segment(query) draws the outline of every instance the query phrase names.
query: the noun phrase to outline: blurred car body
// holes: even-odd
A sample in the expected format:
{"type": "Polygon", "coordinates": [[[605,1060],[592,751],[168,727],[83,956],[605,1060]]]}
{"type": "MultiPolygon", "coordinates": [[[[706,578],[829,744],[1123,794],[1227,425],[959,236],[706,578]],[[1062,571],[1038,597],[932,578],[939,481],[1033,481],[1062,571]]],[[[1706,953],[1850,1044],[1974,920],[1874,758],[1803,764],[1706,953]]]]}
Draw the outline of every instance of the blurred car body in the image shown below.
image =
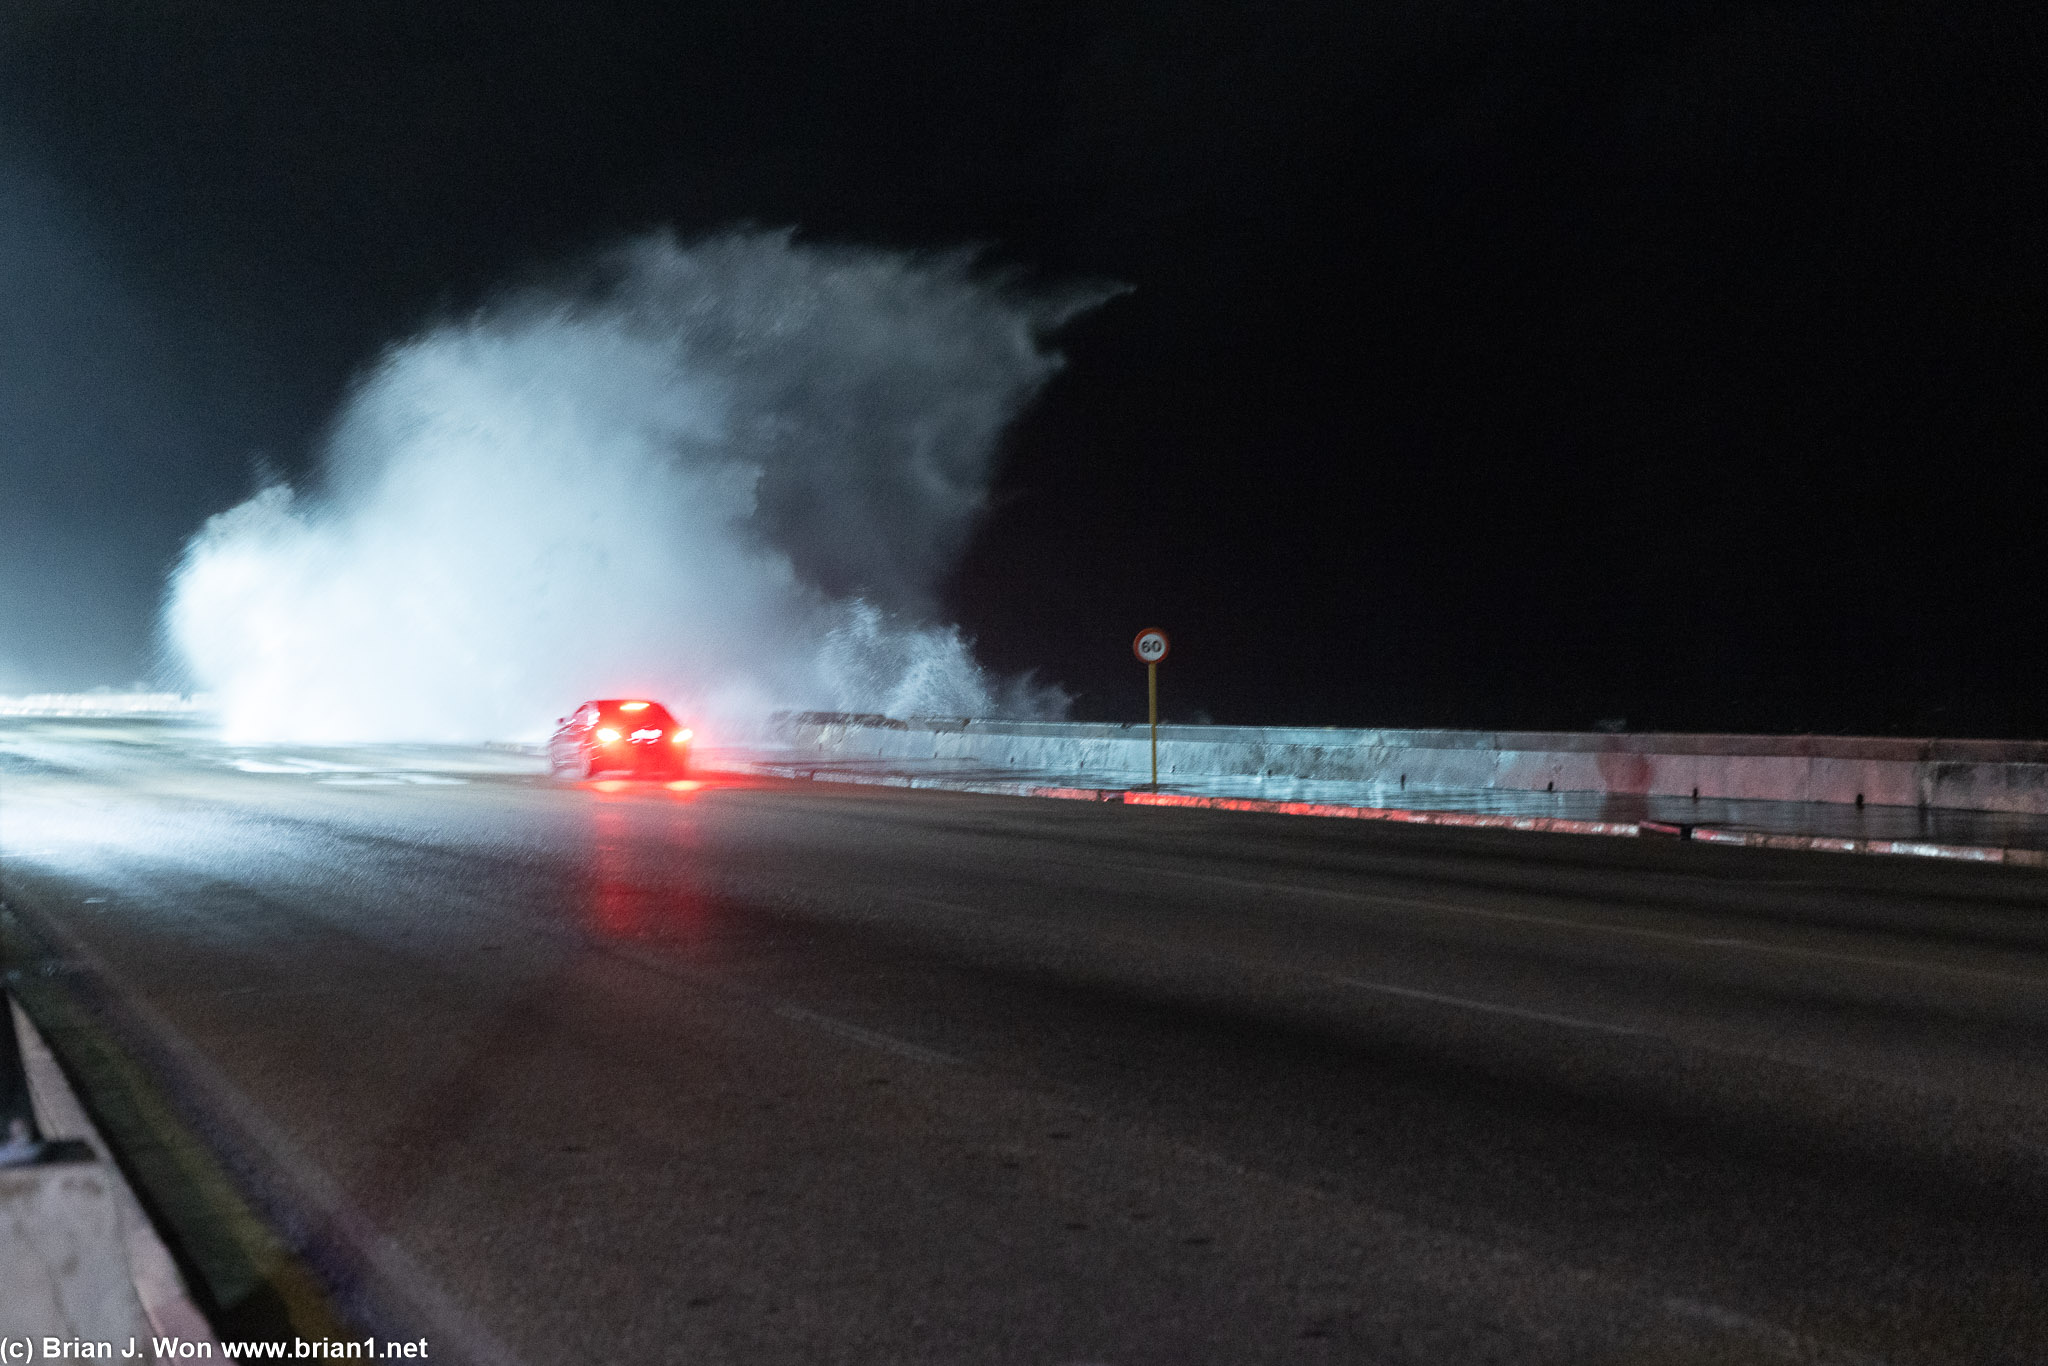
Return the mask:
{"type": "Polygon", "coordinates": [[[661,704],[637,698],[586,701],[561,720],[547,747],[551,773],[585,779],[608,773],[650,778],[675,778],[686,772],[693,732],[679,723],[661,704]]]}

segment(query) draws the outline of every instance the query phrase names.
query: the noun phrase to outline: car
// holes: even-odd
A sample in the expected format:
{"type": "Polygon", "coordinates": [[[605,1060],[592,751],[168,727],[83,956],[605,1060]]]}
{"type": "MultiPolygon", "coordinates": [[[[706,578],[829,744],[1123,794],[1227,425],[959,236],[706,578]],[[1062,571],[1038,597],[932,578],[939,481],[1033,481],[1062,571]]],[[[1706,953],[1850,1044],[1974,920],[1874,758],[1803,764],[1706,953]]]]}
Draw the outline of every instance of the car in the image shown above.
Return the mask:
{"type": "Polygon", "coordinates": [[[582,779],[613,773],[650,778],[676,778],[686,771],[694,731],[680,724],[662,704],[640,698],[586,701],[561,720],[548,745],[550,772],[582,779]]]}

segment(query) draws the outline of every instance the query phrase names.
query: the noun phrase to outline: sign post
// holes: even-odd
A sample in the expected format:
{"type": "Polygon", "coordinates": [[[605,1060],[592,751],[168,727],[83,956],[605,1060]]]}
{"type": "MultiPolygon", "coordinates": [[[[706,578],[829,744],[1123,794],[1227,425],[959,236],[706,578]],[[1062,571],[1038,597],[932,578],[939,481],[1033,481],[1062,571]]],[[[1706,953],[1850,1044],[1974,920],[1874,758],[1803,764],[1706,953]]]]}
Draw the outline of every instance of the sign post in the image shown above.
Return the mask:
{"type": "Polygon", "coordinates": [[[1151,769],[1151,788],[1155,793],[1158,788],[1157,736],[1158,718],[1157,695],[1157,667],[1168,653],[1169,643],[1166,634],[1157,628],[1146,628],[1135,637],[1133,647],[1135,655],[1146,664],[1148,673],[1148,709],[1150,729],[1151,769]]]}

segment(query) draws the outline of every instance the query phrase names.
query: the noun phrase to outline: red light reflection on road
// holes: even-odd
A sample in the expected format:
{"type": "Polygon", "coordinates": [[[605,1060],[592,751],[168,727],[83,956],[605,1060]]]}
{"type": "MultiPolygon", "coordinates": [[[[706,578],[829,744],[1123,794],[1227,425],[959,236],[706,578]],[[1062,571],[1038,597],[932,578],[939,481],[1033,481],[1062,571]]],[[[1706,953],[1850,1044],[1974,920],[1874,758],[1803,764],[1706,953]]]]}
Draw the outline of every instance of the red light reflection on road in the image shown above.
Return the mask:
{"type": "Polygon", "coordinates": [[[746,785],[743,779],[681,779],[662,782],[622,778],[610,778],[582,781],[576,785],[586,791],[614,796],[620,794],[633,794],[648,798],[653,798],[671,794],[687,797],[708,789],[731,787],[746,785]]]}
{"type": "Polygon", "coordinates": [[[608,936],[624,938],[668,937],[697,928],[702,922],[702,900],[696,889],[678,880],[688,869],[678,867],[678,849],[694,843],[694,829],[676,818],[706,784],[682,779],[664,784],[608,779],[581,784],[593,796],[589,808],[592,839],[587,907],[592,927],[608,936]]]}

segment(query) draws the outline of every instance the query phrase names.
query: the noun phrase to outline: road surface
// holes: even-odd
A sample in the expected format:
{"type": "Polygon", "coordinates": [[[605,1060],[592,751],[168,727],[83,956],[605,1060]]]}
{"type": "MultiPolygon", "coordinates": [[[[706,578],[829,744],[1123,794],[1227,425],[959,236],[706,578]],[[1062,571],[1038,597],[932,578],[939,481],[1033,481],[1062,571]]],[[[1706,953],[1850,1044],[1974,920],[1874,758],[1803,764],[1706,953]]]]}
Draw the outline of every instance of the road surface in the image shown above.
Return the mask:
{"type": "Polygon", "coordinates": [[[769,781],[558,786],[501,756],[229,750],[164,722],[20,721],[0,727],[0,876],[22,994],[75,1052],[112,1048],[162,1093],[162,1114],[129,1120],[134,1166],[222,1316],[293,1293],[287,1272],[233,1274],[232,1185],[360,1328],[429,1338],[437,1359],[682,1363],[2013,1362],[2048,1360],[2048,876],[2024,870],[769,781]]]}

